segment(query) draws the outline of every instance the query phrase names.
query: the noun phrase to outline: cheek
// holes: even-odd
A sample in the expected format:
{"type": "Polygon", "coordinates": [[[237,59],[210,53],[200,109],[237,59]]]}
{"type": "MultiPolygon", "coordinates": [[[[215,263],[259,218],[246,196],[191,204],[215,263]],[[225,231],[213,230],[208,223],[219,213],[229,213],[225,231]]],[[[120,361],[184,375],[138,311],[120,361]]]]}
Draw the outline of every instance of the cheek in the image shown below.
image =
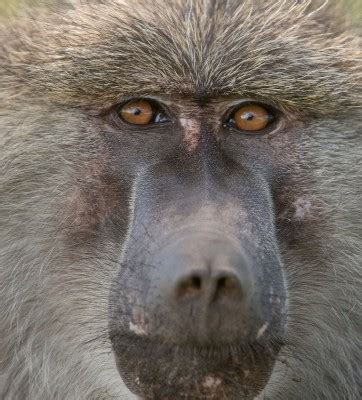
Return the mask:
{"type": "Polygon", "coordinates": [[[122,227],[127,219],[127,192],[126,185],[121,185],[121,180],[108,172],[102,164],[94,164],[82,169],[76,177],[65,194],[62,204],[61,221],[61,225],[69,241],[74,244],[84,245],[91,244],[98,239],[109,236],[109,231],[113,228],[117,229],[122,227]]]}
{"type": "Polygon", "coordinates": [[[306,197],[308,196],[304,197],[300,197],[298,198],[293,202],[292,207],[294,208],[294,212],[293,217],[294,219],[301,222],[305,222],[313,219],[313,209],[312,196],[306,197]]]}
{"type": "Polygon", "coordinates": [[[312,187],[308,183],[308,176],[301,180],[300,176],[297,181],[290,181],[278,194],[276,198],[276,222],[279,241],[284,249],[292,248],[301,250],[309,243],[313,243],[315,250],[319,245],[319,237],[324,225],[323,208],[322,202],[314,192],[312,187]]]}
{"type": "Polygon", "coordinates": [[[310,167],[297,158],[298,154],[296,150],[293,156],[286,160],[281,169],[286,172],[280,179],[278,183],[273,189],[277,229],[281,241],[288,244],[299,244],[307,239],[315,236],[323,222],[323,215],[321,211],[323,207],[321,200],[316,194],[314,187],[313,177],[311,174],[310,167]]]}
{"type": "Polygon", "coordinates": [[[278,192],[275,199],[277,219],[281,222],[285,221],[290,223],[294,223],[300,226],[318,222],[321,219],[319,213],[321,205],[319,200],[308,186],[306,177],[305,182],[289,181],[282,187],[277,189],[278,192]]]}

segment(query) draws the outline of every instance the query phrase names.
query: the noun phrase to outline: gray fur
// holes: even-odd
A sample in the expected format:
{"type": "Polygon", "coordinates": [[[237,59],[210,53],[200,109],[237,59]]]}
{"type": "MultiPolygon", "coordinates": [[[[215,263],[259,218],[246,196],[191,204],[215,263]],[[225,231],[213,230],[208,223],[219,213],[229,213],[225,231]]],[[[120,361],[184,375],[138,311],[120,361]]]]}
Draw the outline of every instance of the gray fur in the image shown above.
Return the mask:
{"type": "MultiPolygon", "coordinates": [[[[108,191],[101,179],[102,170],[109,167],[98,133],[101,128],[100,112],[130,95],[162,93],[251,96],[269,101],[290,115],[301,128],[296,145],[285,148],[291,167],[296,171],[290,192],[283,194],[277,218],[290,223],[290,231],[282,233],[280,240],[289,292],[288,339],[270,381],[258,399],[273,400],[356,400],[361,398],[361,292],[361,206],[362,184],[361,159],[360,71],[358,46],[346,23],[337,20],[334,6],[316,6],[307,1],[156,1],[112,0],[94,4],[86,2],[65,13],[42,11],[2,26],[0,49],[0,136],[1,162],[0,185],[0,398],[6,400],[31,400],[132,399],[117,373],[107,333],[107,313],[109,288],[117,270],[118,245],[97,234],[115,228],[108,191]]],[[[129,207],[132,200],[129,194],[124,210],[129,207]]],[[[118,233],[123,239],[126,228],[118,233]]]]}

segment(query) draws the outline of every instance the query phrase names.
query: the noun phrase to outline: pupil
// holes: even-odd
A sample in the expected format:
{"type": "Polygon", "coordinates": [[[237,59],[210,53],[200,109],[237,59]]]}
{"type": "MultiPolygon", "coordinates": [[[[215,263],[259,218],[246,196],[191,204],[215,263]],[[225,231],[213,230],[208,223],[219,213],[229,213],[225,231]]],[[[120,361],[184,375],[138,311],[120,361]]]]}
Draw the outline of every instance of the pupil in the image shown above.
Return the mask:
{"type": "Polygon", "coordinates": [[[248,121],[250,121],[254,119],[254,114],[250,112],[246,112],[244,116],[244,118],[248,121]]]}
{"type": "Polygon", "coordinates": [[[133,114],[136,116],[140,115],[142,112],[140,109],[141,108],[136,108],[133,110],[133,114]]]}

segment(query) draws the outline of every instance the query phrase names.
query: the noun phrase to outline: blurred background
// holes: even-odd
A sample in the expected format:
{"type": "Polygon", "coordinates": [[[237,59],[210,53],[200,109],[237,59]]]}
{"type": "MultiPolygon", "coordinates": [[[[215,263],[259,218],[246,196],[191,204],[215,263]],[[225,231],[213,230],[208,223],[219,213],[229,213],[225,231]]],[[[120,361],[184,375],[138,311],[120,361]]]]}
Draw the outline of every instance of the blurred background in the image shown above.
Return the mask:
{"type": "MultiPolygon", "coordinates": [[[[0,13],[4,14],[8,13],[12,13],[20,7],[21,9],[21,5],[33,5],[37,3],[59,3],[59,0],[4,0],[0,0],[0,13]]],[[[351,17],[355,20],[355,22],[359,21],[362,17],[362,0],[340,0],[344,5],[350,13],[351,17]]]]}
{"type": "MultiPolygon", "coordinates": [[[[0,13],[2,14],[11,13],[11,14],[25,6],[26,7],[27,7],[38,4],[49,4],[54,3],[52,4],[60,3],[60,1],[54,0],[0,0],[0,13]]],[[[64,0],[60,0],[63,1],[64,3],[64,0]]]]}

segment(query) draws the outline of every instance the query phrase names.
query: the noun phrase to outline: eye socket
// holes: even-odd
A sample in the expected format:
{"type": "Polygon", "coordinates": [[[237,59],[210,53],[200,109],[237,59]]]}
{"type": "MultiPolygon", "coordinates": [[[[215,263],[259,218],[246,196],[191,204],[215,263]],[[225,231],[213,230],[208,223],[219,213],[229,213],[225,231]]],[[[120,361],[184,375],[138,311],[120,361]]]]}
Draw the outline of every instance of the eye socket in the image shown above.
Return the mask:
{"type": "Polygon", "coordinates": [[[146,99],[138,99],[134,100],[131,100],[120,106],[117,112],[119,117],[125,122],[129,124],[136,125],[149,125],[153,123],[158,123],[167,122],[168,119],[162,111],[160,106],[156,102],[150,101],[146,99]]]}
{"type": "Polygon", "coordinates": [[[256,133],[263,130],[275,119],[275,115],[264,106],[256,103],[248,103],[240,106],[231,116],[231,120],[235,128],[242,131],[249,132],[254,132],[256,133]]]}

